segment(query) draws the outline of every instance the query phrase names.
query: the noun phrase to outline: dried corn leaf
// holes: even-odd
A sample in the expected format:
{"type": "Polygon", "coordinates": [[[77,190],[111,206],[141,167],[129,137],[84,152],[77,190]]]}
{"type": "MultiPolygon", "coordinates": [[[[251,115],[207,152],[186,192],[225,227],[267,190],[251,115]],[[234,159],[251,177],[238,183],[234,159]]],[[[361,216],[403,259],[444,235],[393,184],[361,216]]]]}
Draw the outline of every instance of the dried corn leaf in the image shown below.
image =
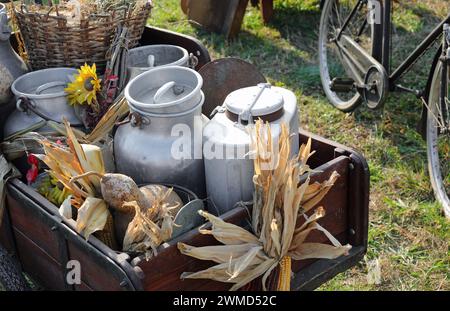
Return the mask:
{"type": "Polygon", "coordinates": [[[158,193],[152,203],[152,208],[143,211],[136,201],[124,203],[124,207],[133,208],[135,211],[135,216],[128,226],[125,235],[123,242],[123,251],[136,252],[141,252],[145,253],[147,259],[157,255],[157,247],[162,243],[170,239],[172,235],[174,226],[173,217],[170,211],[175,206],[170,206],[166,203],[164,203],[166,198],[170,195],[172,188],[167,191],[161,192],[158,193]]]}
{"type": "Polygon", "coordinates": [[[305,202],[302,202],[302,207],[305,213],[307,212],[314,207],[322,200],[332,187],[339,176],[339,175],[335,170],[326,182],[323,183],[320,191],[317,195],[305,202]]]}
{"type": "Polygon", "coordinates": [[[212,225],[212,230],[202,229],[199,230],[201,234],[213,235],[218,241],[224,244],[232,245],[247,244],[260,244],[257,238],[246,230],[240,227],[233,224],[228,223],[224,221],[218,217],[212,215],[204,211],[200,210],[199,214],[207,219],[212,225]]]}
{"type": "Polygon", "coordinates": [[[84,137],[85,140],[91,143],[95,143],[99,141],[104,139],[112,130],[115,124],[119,121],[124,118],[129,111],[128,105],[126,100],[123,96],[119,96],[116,100],[114,104],[109,107],[107,111],[101,119],[91,133],[84,137]]]}
{"type": "Polygon", "coordinates": [[[60,207],[59,210],[60,215],[65,218],[68,219],[72,219],[72,199],[72,195],[69,195],[63,202],[60,207]]]}
{"type": "Polygon", "coordinates": [[[295,260],[314,259],[334,259],[346,254],[347,254],[351,247],[350,245],[340,246],[341,247],[336,247],[332,245],[317,243],[302,243],[298,248],[291,252],[290,251],[290,256],[295,260]]]}
{"type": "Polygon", "coordinates": [[[221,263],[223,264],[216,265],[204,270],[197,272],[185,272],[180,275],[181,279],[209,279],[221,282],[228,283],[234,283],[239,282],[241,278],[248,277],[249,274],[251,274],[251,271],[246,271],[241,274],[237,279],[230,279],[230,275],[228,269],[230,263],[221,263]]]}
{"type": "Polygon", "coordinates": [[[97,231],[103,230],[104,227],[110,214],[108,210],[106,202],[104,200],[93,197],[87,197],[83,204],[78,211],[78,216],[76,222],[76,228],[78,233],[82,234],[85,238],[87,240],[91,234],[97,231]]]}
{"type": "Polygon", "coordinates": [[[250,266],[253,266],[261,263],[257,257],[258,253],[262,251],[262,246],[256,246],[249,249],[248,252],[243,255],[239,257],[229,265],[228,272],[230,276],[230,280],[232,280],[239,276],[240,273],[245,270],[250,266]]]}
{"type": "Polygon", "coordinates": [[[277,259],[270,258],[253,268],[249,269],[247,273],[242,273],[236,281],[235,285],[230,288],[230,291],[235,291],[239,289],[250,282],[263,275],[264,275],[262,285],[263,283],[263,290],[266,290],[266,282],[267,278],[272,270],[279,264],[277,259]]]}
{"type": "MultiPolygon", "coordinates": [[[[65,125],[54,121],[49,120],[51,121],[47,121],[47,125],[52,128],[59,134],[63,136],[67,137],[67,131],[65,125]]],[[[84,142],[83,136],[84,138],[85,134],[85,133],[75,128],[71,128],[72,131],[76,138],[79,142],[84,142]]],[[[47,134],[46,137],[48,137],[47,134]]]]}
{"type": "Polygon", "coordinates": [[[209,260],[213,261],[217,263],[224,263],[228,262],[233,259],[238,258],[242,256],[247,253],[250,249],[259,245],[253,244],[227,245],[208,246],[200,247],[194,247],[180,242],[177,246],[182,254],[202,260],[209,260]]]}
{"type": "MultiPolygon", "coordinates": [[[[67,134],[67,142],[71,150],[76,157],[82,169],[83,173],[92,171],[92,166],[96,167],[97,165],[90,164],[85,152],[83,148],[77,139],[69,123],[64,118],[64,124],[66,128],[67,134]]],[[[100,189],[100,180],[98,176],[90,176],[82,178],[85,181],[86,185],[82,185],[88,188],[85,190],[90,193],[94,193],[95,189],[100,189]],[[91,184],[94,185],[95,188],[92,187],[91,184]]],[[[103,173],[104,171],[104,165],[102,159],[101,164],[103,167],[103,173]]],[[[101,151],[98,157],[102,158],[101,157],[101,151]]]]}

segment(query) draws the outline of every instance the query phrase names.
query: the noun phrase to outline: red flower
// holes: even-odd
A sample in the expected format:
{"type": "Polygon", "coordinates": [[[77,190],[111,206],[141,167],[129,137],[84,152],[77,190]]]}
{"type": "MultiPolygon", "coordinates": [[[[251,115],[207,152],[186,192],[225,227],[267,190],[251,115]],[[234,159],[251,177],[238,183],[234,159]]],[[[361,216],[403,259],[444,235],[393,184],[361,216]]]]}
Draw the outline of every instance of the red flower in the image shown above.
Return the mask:
{"type": "Polygon", "coordinates": [[[31,166],[29,170],[28,170],[26,174],[26,178],[28,183],[29,184],[33,183],[36,179],[38,175],[39,171],[38,165],[39,163],[38,158],[32,154],[31,154],[27,156],[27,161],[31,166]]]}

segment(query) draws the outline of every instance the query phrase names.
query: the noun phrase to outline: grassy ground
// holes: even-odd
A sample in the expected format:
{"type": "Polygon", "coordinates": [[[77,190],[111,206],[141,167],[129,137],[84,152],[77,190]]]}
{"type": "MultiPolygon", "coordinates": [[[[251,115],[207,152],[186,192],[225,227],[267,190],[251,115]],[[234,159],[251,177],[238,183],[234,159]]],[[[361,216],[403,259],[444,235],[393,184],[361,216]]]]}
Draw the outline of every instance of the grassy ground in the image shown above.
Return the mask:
{"type": "MultiPolygon", "coordinates": [[[[383,113],[377,113],[361,108],[352,114],[340,113],[328,103],[321,89],[317,59],[317,39],[320,14],[317,0],[275,0],[276,15],[270,25],[264,25],[258,10],[251,8],[247,10],[243,27],[238,39],[227,43],[222,36],[195,29],[188,23],[179,6],[179,0],[154,0],[155,7],[150,24],[198,37],[209,50],[213,58],[229,56],[239,57],[255,64],[273,84],[284,86],[294,91],[298,97],[302,127],[311,131],[359,150],[368,160],[371,171],[371,185],[369,247],[366,258],[359,265],[340,275],[320,288],[322,290],[450,290],[450,223],[443,218],[439,207],[434,201],[426,169],[426,153],[425,144],[415,129],[420,116],[421,104],[415,97],[408,95],[391,95],[383,113]],[[381,282],[374,284],[368,281],[368,277],[379,268],[381,272],[381,282]]],[[[450,7],[448,1],[434,0],[400,0],[395,3],[394,63],[398,63],[436,23],[442,15],[446,15],[450,7]]],[[[433,53],[429,53],[404,81],[419,87],[425,84],[433,53]]]]}

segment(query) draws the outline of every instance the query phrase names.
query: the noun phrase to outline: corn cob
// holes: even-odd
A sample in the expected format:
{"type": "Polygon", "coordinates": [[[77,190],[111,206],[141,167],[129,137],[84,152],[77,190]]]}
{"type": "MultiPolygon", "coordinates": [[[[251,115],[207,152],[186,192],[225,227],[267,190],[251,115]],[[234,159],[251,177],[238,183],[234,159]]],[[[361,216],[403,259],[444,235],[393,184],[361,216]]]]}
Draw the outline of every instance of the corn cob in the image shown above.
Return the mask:
{"type": "Polygon", "coordinates": [[[279,264],[280,264],[280,270],[278,282],[278,291],[290,291],[291,275],[291,257],[289,256],[284,256],[281,260],[279,264]]]}
{"type": "Polygon", "coordinates": [[[114,228],[113,218],[111,214],[109,214],[108,218],[103,230],[97,232],[93,234],[101,241],[109,247],[114,250],[118,250],[118,244],[115,237],[114,228]]]}

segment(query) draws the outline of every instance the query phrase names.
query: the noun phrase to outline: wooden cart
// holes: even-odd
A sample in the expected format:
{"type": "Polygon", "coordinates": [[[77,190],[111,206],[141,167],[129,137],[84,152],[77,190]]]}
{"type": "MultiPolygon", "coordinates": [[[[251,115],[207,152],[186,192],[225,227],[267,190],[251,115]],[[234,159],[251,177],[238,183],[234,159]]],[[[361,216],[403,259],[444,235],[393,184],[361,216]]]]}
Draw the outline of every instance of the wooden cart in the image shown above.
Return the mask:
{"type": "MultiPolygon", "coordinates": [[[[61,218],[56,207],[19,179],[13,179],[7,185],[6,208],[0,231],[0,244],[19,262],[22,269],[35,281],[46,289],[57,290],[221,290],[228,289],[230,285],[207,280],[180,280],[180,273],[187,271],[197,271],[210,265],[210,262],[201,261],[180,254],[176,246],[177,242],[184,242],[196,246],[208,245],[218,243],[210,236],[200,235],[196,228],[159,247],[157,256],[148,261],[141,257],[131,258],[128,254],[114,251],[93,236],[87,241],[75,231],[75,221],[61,218]],[[66,282],[67,264],[71,260],[77,260],[81,267],[81,283],[72,285],[66,282]]],[[[294,278],[292,282],[292,290],[313,290],[339,273],[353,266],[364,256],[367,246],[369,183],[369,171],[365,159],[357,153],[341,145],[300,130],[300,142],[305,143],[310,136],[313,140],[312,148],[317,153],[310,159],[310,165],[317,170],[312,179],[314,181],[325,181],[333,171],[337,171],[341,177],[320,204],[325,207],[327,214],[320,222],[343,244],[349,243],[353,246],[349,255],[335,260],[308,260],[293,263],[294,278]]],[[[196,39],[155,28],[146,28],[142,40],[142,44],[154,44],[161,43],[181,45],[199,58],[199,68],[210,60],[208,52],[196,39]]],[[[235,208],[222,216],[226,221],[246,225],[247,211],[241,208],[235,208]]],[[[309,241],[324,241],[320,234],[311,234],[309,241]]]]}

